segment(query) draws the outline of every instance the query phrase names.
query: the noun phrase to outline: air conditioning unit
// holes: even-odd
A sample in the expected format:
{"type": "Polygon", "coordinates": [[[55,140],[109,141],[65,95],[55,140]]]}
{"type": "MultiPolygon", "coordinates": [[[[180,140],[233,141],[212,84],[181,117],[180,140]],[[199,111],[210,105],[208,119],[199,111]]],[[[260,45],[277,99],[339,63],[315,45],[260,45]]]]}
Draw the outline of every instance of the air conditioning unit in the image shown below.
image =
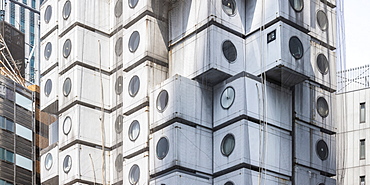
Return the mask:
{"type": "Polygon", "coordinates": [[[123,138],[126,133],[125,131],[124,133],[124,120],[126,119],[123,114],[122,109],[123,108],[117,108],[119,109],[115,109],[109,116],[110,116],[110,120],[109,122],[111,126],[110,125],[110,130],[108,131],[109,135],[106,135],[107,141],[109,137],[110,142],[111,140],[111,145],[109,145],[113,148],[117,148],[115,147],[122,145],[123,141],[123,138]]]}
{"type": "MultiPolygon", "coordinates": [[[[96,183],[103,184],[102,176],[97,174],[102,174],[102,164],[103,160],[102,155],[102,150],[97,148],[79,144],[76,144],[63,151],[60,151],[59,156],[59,184],[66,184],[77,181],[82,181],[88,184],[92,184],[96,183]]],[[[108,165],[109,161],[109,152],[105,152],[105,161],[108,165]]],[[[106,169],[105,170],[108,175],[109,173],[109,166],[106,165],[106,169]]],[[[106,178],[107,184],[110,178],[106,178]]]]}
{"type": "Polygon", "coordinates": [[[149,161],[148,152],[145,152],[128,159],[124,159],[123,164],[123,184],[148,184],[149,180],[149,173],[148,175],[149,169],[149,161]]]}
{"type": "Polygon", "coordinates": [[[130,114],[136,110],[148,105],[149,105],[149,94],[151,90],[155,87],[155,85],[159,84],[167,78],[167,73],[168,69],[167,68],[150,61],[146,61],[124,74],[123,87],[123,101],[124,103],[123,110],[126,115],[130,114]]]}
{"type": "Polygon", "coordinates": [[[72,27],[76,25],[80,25],[83,27],[88,27],[93,30],[96,30],[107,35],[111,34],[110,33],[110,17],[113,16],[110,7],[110,1],[82,1],[64,0],[60,0],[58,3],[59,12],[58,17],[58,21],[60,32],[60,36],[62,36],[72,27]]]}
{"type": "MultiPolygon", "coordinates": [[[[284,86],[290,87],[309,78],[310,74],[312,74],[312,68],[310,60],[310,36],[282,22],[277,22],[261,32],[257,32],[246,38],[246,52],[245,56],[246,60],[246,71],[254,75],[258,75],[265,74],[268,79],[284,86]]],[[[283,1],[287,3],[289,1],[283,1]]]]}
{"type": "Polygon", "coordinates": [[[262,170],[261,171],[261,172],[250,170],[252,169],[245,168],[241,168],[227,173],[225,173],[214,178],[214,185],[222,185],[243,184],[249,184],[253,185],[257,184],[272,185],[290,185],[292,184],[289,178],[289,177],[262,170]]]}
{"type": "Polygon", "coordinates": [[[130,71],[131,69],[148,60],[152,61],[164,66],[168,66],[168,53],[167,46],[168,30],[167,32],[168,27],[167,23],[149,16],[144,16],[133,25],[124,31],[125,33],[123,37],[123,58],[124,62],[123,67],[124,71],[130,71]]]}
{"type": "Polygon", "coordinates": [[[326,129],[330,131],[336,131],[335,110],[336,105],[335,104],[335,94],[327,91],[310,82],[305,81],[305,82],[295,86],[295,108],[296,118],[307,123],[314,125],[318,127],[326,129]]]}
{"type": "Polygon", "coordinates": [[[125,117],[123,124],[124,125],[123,130],[123,146],[124,144],[123,153],[124,157],[130,156],[141,151],[141,152],[149,147],[148,145],[149,143],[149,111],[148,107],[145,107],[125,117]]]}
{"type": "Polygon", "coordinates": [[[102,71],[108,73],[111,69],[112,61],[108,61],[112,52],[110,49],[110,41],[109,37],[93,31],[78,26],[75,27],[62,37],[59,40],[59,47],[56,49],[60,49],[59,53],[59,66],[61,73],[64,73],[71,68],[71,66],[78,64],[96,70],[100,70],[100,65],[102,71]]]}
{"type": "Polygon", "coordinates": [[[202,127],[190,126],[176,122],[169,126],[157,131],[150,135],[149,146],[150,166],[149,171],[151,175],[157,175],[169,169],[184,168],[200,173],[212,174],[212,161],[213,163],[212,154],[212,130],[206,129],[202,127]]]}
{"type": "Polygon", "coordinates": [[[111,181],[111,184],[122,184],[123,182],[123,173],[124,175],[123,168],[124,168],[123,165],[124,160],[122,152],[123,148],[122,144],[121,146],[114,148],[110,153],[110,161],[107,166],[111,167],[110,168],[110,172],[112,173],[109,173],[111,181]]]}
{"type": "Polygon", "coordinates": [[[59,11],[58,6],[58,1],[48,1],[44,3],[43,3],[40,8],[40,21],[42,22],[40,28],[40,38],[44,38],[45,37],[52,32],[58,29],[58,16],[60,15],[58,11],[59,11]]]}
{"type": "Polygon", "coordinates": [[[313,69],[313,73],[310,77],[311,80],[319,84],[324,88],[329,90],[332,91],[336,90],[337,85],[336,68],[336,53],[327,48],[313,41],[311,41],[311,64],[313,69]]]}
{"type": "MultiPolygon", "coordinates": [[[[77,141],[81,143],[85,143],[94,146],[102,146],[102,128],[101,124],[102,114],[99,109],[94,109],[77,104],[60,114],[59,119],[59,147],[62,151],[72,143],[77,141]]],[[[108,113],[104,113],[104,118],[105,142],[105,146],[110,147],[112,144],[110,139],[112,122],[108,113]]]]}
{"type": "Polygon", "coordinates": [[[115,0],[110,2],[110,9],[111,15],[109,16],[110,18],[110,24],[111,24],[110,28],[110,33],[112,33],[123,28],[123,19],[125,15],[125,13],[123,13],[124,6],[127,6],[127,1],[123,0],[115,0]]]}
{"type": "Polygon", "coordinates": [[[171,184],[180,185],[190,185],[194,184],[201,185],[211,185],[212,183],[212,177],[202,174],[194,174],[187,172],[178,171],[174,170],[174,171],[164,175],[153,178],[152,177],[148,185],[173,185],[171,184]]]}
{"type": "Polygon", "coordinates": [[[320,171],[319,171],[301,166],[297,165],[294,167],[295,173],[295,178],[296,184],[305,185],[318,185],[322,184],[327,185],[336,185],[336,179],[334,178],[332,178],[321,175],[320,171]]]}
{"type": "Polygon", "coordinates": [[[158,127],[163,127],[177,120],[181,120],[181,122],[186,122],[190,124],[203,126],[208,128],[212,128],[212,89],[197,82],[178,75],[175,75],[156,86],[150,95],[150,127],[152,129],[158,127]]]}
{"type": "Polygon", "coordinates": [[[59,54],[58,45],[59,47],[58,38],[58,30],[56,30],[49,35],[41,42],[40,51],[41,55],[40,60],[40,70],[41,74],[44,74],[41,76],[44,76],[54,68],[58,66],[58,60],[59,54]]]}
{"type": "Polygon", "coordinates": [[[51,71],[41,78],[40,83],[40,107],[41,111],[49,113],[56,114],[58,111],[59,87],[59,77],[60,75],[58,73],[60,68],[56,67],[51,70],[51,71]]]}
{"type": "Polygon", "coordinates": [[[282,129],[291,130],[292,128],[292,97],[291,91],[280,86],[267,82],[265,93],[263,93],[263,86],[259,80],[261,79],[247,73],[242,73],[213,87],[213,126],[218,127],[229,124],[231,122],[242,119],[252,118],[256,120],[263,120],[282,129]],[[264,102],[266,105],[266,111],[264,111],[264,102]]]}
{"type": "MultiPolygon", "coordinates": [[[[245,48],[244,39],[216,26],[212,25],[200,32],[191,35],[177,44],[172,46],[169,53],[170,59],[170,76],[177,74],[193,79],[213,85],[218,83],[227,78],[237,74],[245,70],[245,48]]],[[[205,3],[209,1],[199,1],[205,3]]],[[[182,3],[186,1],[178,1],[182,3]]]]}
{"type": "Polygon", "coordinates": [[[124,33],[124,29],[122,29],[118,31],[118,32],[111,36],[110,41],[110,51],[109,49],[110,58],[112,62],[111,66],[110,71],[115,71],[122,70],[123,64],[123,58],[124,44],[123,39],[124,33]]]}
{"type": "Polygon", "coordinates": [[[99,108],[103,107],[103,108],[108,110],[112,108],[110,100],[110,95],[112,95],[114,89],[110,88],[110,78],[105,73],[101,74],[97,71],[88,68],[82,67],[77,65],[73,67],[64,74],[60,76],[59,81],[60,86],[58,90],[59,90],[60,94],[59,99],[59,110],[64,111],[70,105],[74,103],[81,103],[87,106],[99,108]],[[103,92],[103,98],[104,102],[102,102],[102,90],[103,92]],[[101,80],[103,85],[101,88],[101,80]]]}
{"type": "MultiPolygon", "coordinates": [[[[246,30],[246,20],[247,20],[245,16],[249,9],[245,7],[248,3],[242,0],[229,0],[225,1],[217,0],[210,0],[206,1],[177,1],[174,3],[169,11],[169,16],[168,16],[170,27],[169,31],[170,33],[170,44],[172,45],[193,34],[201,30],[211,24],[215,24],[228,30],[228,32],[241,36],[245,34],[246,30]]],[[[254,9],[249,11],[255,12],[254,9]]]]}
{"type": "Polygon", "coordinates": [[[334,176],[336,172],[336,148],[335,135],[330,135],[321,131],[320,129],[304,123],[302,122],[296,121],[295,126],[295,155],[296,163],[300,165],[306,166],[320,171],[321,172],[325,173],[329,176],[334,176]]]}
{"type": "Polygon", "coordinates": [[[54,184],[58,184],[59,178],[59,161],[58,156],[59,152],[59,148],[57,144],[53,144],[55,145],[51,145],[42,151],[40,162],[40,167],[41,183],[46,184],[50,184],[50,185],[54,184]]]}
{"type": "Polygon", "coordinates": [[[329,3],[319,0],[314,0],[311,4],[311,22],[309,35],[310,35],[318,40],[332,49],[335,49],[336,45],[337,31],[336,20],[336,9],[331,8],[327,3],[329,3]]]}
{"type": "Polygon", "coordinates": [[[241,120],[225,127],[214,132],[213,138],[214,142],[213,148],[214,174],[220,173],[224,170],[243,165],[246,166],[262,167],[271,172],[287,175],[287,176],[291,175],[292,169],[291,154],[292,156],[292,138],[289,132],[268,125],[266,131],[261,130],[263,126],[253,122],[245,120],[241,120]],[[262,157],[266,160],[261,161],[262,157]],[[261,162],[264,164],[260,166],[261,162]]]}
{"type": "Polygon", "coordinates": [[[137,23],[136,21],[142,17],[142,16],[149,15],[159,20],[167,20],[167,16],[168,10],[170,6],[169,2],[166,0],[122,0],[123,2],[123,13],[124,11],[123,18],[123,24],[126,29],[131,26],[137,23]]]}

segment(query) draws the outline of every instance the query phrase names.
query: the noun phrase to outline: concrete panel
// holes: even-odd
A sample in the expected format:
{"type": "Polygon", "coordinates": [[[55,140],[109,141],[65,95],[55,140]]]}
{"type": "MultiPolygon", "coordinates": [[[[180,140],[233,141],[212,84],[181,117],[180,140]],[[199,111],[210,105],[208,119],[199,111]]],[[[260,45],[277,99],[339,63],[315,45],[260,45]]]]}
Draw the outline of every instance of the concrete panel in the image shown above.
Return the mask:
{"type": "MultiPolygon", "coordinates": [[[[57,144],[55,147],[51,149],[47,152],[45,154],[41,155],[40,164],[40,168],[41,168],[40,172],[41,178],[41,182],[44,182],[53,178],[57,177],[59,174],[59,158],[58,160],[59,148],[57,144]],[[51,160],[46,161],[46,156],[50,156],[51,154],[51,160]]],[[[50,159],[50,157],[47,158],[50,159]]]]}
{"type": "Polygon", "coordinates": [[[175,171],[173,172],[157,178],[152,178],[149,184],[150,185],[158,185],[167,184],[186,185],[190,185],[194,184],[201,185],[211,185],[212,183],[212,178],[204,175],[196,174],[192,174],[187,172],[175,171]]]}
{"type": "MultiPolygon", "coordinates": [[[[59,80],[58,67],[56,67],[40,79],[40,107],[41,111],[51,113],[55,113],[58,111],[58,107],[59,87],[59,80]],[[46,88],[46,83],[50,78],[51,84],[51,90],[49,94],[45,94],[46,88]]],[[[47,90],[49,88],[49,84],[48,86],[47,90]]],[[[49,81],[48,84],[50,83],[49,81]]]]}
{"type": "Polygon", "coordinates": [[[83,26],[90,27],[104,33],[109,34],[110,32],[110,17],[113,16],[113,12],[110,11],[110,1],[99,0],[97,1],[70,1],[71,5],[70,6],[70,12],[69,16],[64,16],[67,15],[63,9],[67,0],[59,0],[58,3],[58,25],[59,23],[60,34],[67,31],[67,29],[76,24],[82,24],[83,26]]]}
{"type": "Polygon", "coordinates": [[[48,1],[44,3],[43,3],[41,7],[40,8],[40,21],[42,21],[42,23],[40,25],[40,36],[41,38],[54,29],[58,26],[58,16],[61,15],[57,12],[59,11],[58,5],[58,1],[48,1]],[[48,19],[49,15],[50,15],[50,19],[48,19]],[[47,8],[48,10],[48,12],[46,12],[47,8]],[[51,11],[51,14],[48,13],[51,11]],[[48,22],[44,21],[47,20],[48,22]]]}
{"type": "Polygon", "coordinates": [[[146,152],[129,159],[125,159],[123,163],[123,184],[147,184],[149,181],[149,173],[148,175],[149,167],[149,161],[148,152],[146,152]],[[130,183],[130,172],[131,168],[135,165],[137,165],[139,168],[139,177],[137,183],[130,183]]]}
{"type": "Polygon", "coordinates": [[[123,18],[123,24],[125,27],[129,27],[130,25],[135,24],[138,18],[144,14],[149,15],[151,15],[156,18],[162,20],[166,20],[167,18],[168,11],[170,4],[168,0],[139,0],[135,6],[134,4],[130,5],[131,1],[123,0],[123,13],[124,11],[123,18]]]}
{"type": "Polygon", "coordinates": [[[149,136],[151,138],[150,143],[150,148],[149,152],[150,160],[150,168],[149,170],[150,174],[155,174],[157,173],[175,166],[179,166],[183,167],[200,172],[211,174],[212,172],[212,145],[209,143],[212,143],[212,131],[205,129],[201,127],[193,127],[178,123],[175,123],[154,133],[149,136]],[[156,152],[157,150],[161,151],[161,148],[158,148],[158,141],[162,138],[166,138],[168,142],[168,153],[163,157],[165,158],[160,159],[156,152]]]}
{"type": "Polygon", "coordinates": [[[58,30],[56,30],[53,32],[47,37],[45,39],[41,41],[40,52],[41,56],[40,61],[40,71],[41,73],[45,73],[46,71],[51,69],[52,66],[54,66],[58,65],[59,57],[58,59],[59,55],[60,49],[58,49],[59,45],[58,32],[58,30]],[[51,48],[48,47],[51,46],[51,48]]]}
{"type": "Polygon", "coordinates": [[[292,170],[292,139],[289,132],[272,127],[267,126],[266,132],[260,130],[264,128],[256,123],[244,120],[242,120],[230,125],[215,132],[213,137],[214,139],[213,154],[215,166],[214,173],[216,173],[240,164],[246,164],[258,167],[263,167],[271,171],[289,176],[292,170]],[[229,156],[224,155],[221,150],[222,141],[227,134],[232,134],[235,139],[235,145],[234,149],[229,156]],[[262,157],[266,160],[261,161],[262,157]],[[260,166],[262,162],[264,166],[260,166]]]}
{"type": "Polygon", "coordinates": [[[292,103],[291,92],[287,89],[278,86],[267,82],[265,91],[263,91],[263,85],[257,80],[247,77],[241,77],[231,81],[225,81],[214,87],[213,102],[214,107],[213,110],[213,126],[216,127],[228,122],[239,117],[251,117],[257,120],[263,120],[274,125],[287,130],[291,130],[292,128],[291,120],[292,114],[292,103]],[[221,99],[225,89],[229,87],[233,88],[235,92],[235,98],[230,107],[223,107],[221,103],[221,99]],[[266,105],[266,111],[264,111],[264,102],[266,105]],[[266,101],[262,101],[264,97],[266,101]]]}
{"type": "Polygon", "coordinates": [[[335,185],[336,183],[336,182],[335,178],[332,178],[326,177],[320,174],[320,172],[316,170],[307,168],[302,166],[297,165],[294,167],[295,173],[295,179],[296,183],[294,184],[307,185],[311,185],[315,184],[319,185],[320,184],[331,185],[335,185]]]}
{"type": "Polygon", "coordinates": [[[197,82],[178,75],[176,75],[164,81],[159,85],[157,85],[150,95],[150,128],[154,128],[174,119],[177,118],[184,120],[210,128],[212,128],[212,92],[211,88],[202,85],[197,82]],[[157,103],[159,93],[167,91],[168,95],[168,102],[166,106],[162,109],[157,108],[161,106],[157,103]]]}
{"type": "Polygon", "coordinates": [[[243,39],[228,32],[216,26],[210,26],[204,30],[188,37],[181,42],[173,46],[169,54],[170,58],[170,76],[177,74],[184,76],[191,79],[197,78],[202,81],[212,84],[216,84],[228,77],[232,76],[245,70],[245,58],[244,53],[245,48],[243,39]],[[230,45],[224,45],[225,41],[230,41],[235,47],[235,52],[230,45]],[[222,49],[225,49],[225,53],[230,53],[225,55],[222,49]],[[229,59],[224,56],[231,56],[229,59]],[[236,56],[232,55],[236,52],[236,56]]]}
{"type": "Polygon", "coordinates": [[[336,147],[335,135],[329,135],[320,131],[320,129],[311,126],[300,122],[296,122],[295,125],[296,126],[295,131],[295,153],[296,163],[302,165],[313,168],[326,173],[333,175],[335,175],[336,171],[336,154],[335,145],[336,147]],[[327,146],[327,151],[324,147],[320,147],[319,141],[323,140],[327,146]]]}

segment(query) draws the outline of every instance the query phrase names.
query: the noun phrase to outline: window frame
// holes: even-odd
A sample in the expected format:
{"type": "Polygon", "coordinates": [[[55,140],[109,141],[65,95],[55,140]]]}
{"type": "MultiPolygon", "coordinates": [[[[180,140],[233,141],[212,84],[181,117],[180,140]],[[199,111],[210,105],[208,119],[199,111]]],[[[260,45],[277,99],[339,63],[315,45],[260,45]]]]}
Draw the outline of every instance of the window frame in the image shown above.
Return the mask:
{"type": "Polygon", "coordinates": [[[361,123],[365,123],[366,121],[366,106],[365,102],[361,102],[363,103],[360,103],[360,111],[359,112],[360,116],[359,114],[360,118],[359,116],[360,122],[361,123]],[[362,117],[362,113],[363,115],[363,120],[362,117]],[[363,113],[362,111],[363,109],[363,113]]]}
{"type": "Polygon", "coordinates": [[[360,159],[361,160],[367,159],[366,158],[366,141],[365,139],[361,139],[360,142],[360,146],[359,151],[360,157],[359,155],[360,159]]]}

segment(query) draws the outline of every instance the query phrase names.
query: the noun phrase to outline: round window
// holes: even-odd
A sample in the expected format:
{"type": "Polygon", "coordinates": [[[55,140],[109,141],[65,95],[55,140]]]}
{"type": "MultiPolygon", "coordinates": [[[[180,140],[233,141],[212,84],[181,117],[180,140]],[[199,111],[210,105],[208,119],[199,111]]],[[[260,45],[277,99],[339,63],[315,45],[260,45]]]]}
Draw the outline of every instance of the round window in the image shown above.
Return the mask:
{"type": "Polygon", "coordinates": [[[72,43],[71,45],[71,40],[69,39],[67,39],[64,44],[63,47],[63,54],[64,58],[66,58],[70,55],[71,51],[72,43]]]}
{"type": "Polygon", "coordinates": [[[222,8],[225,13],[230,16],[235,15],[236,8],[236,4],[235,0],[222,0],[222,8]]]}
{"type": "Polygon", "coordinates": [[[45,167],[48,172],[51,168],[53,164],[53,158],[51,154],[52,153],[48,153],[46,156],[45,161],[45,167]]]}
{"type": "Polygon", "coordinates": [[[67,116],[63,122],[63,133],[66,135],[68,135],[71,129],[72,125],[72,121],[71,117],[67,116]]]}
{"type": "Polygon", "coordinates": [[[156,149],[157,158],[161,160],[165,158],[168,153],[169,149],[169,143],[167,139],[168,138],[163,137],[161,138],[160,138],[157,144],[156,149]]]}
{"type": "Polygon", "coordinates": [[[135,75],[135,76],[132,77],[129,83],[129,95],[132,97],[136,96],[137,92],[138,93],[140,86],[140,81],[139,77],[135,75]]]}
{"type": "Polygon", "coordinates": [[[45,47],[44,52],[44,56],[46,60],[49,60],[50,57],[52,52],[52,44],[49,42],[48,42],[45,47]]]}
{"type": "Polygon", "coordinates": [[[324,183],[320,183],[319,185],[326,185],[324,183]]]}
{"type": "Polygon", "coordinates": [[[51,79],[48,79],[45,84],[44,89],[44,94],[48,97],[50,94],[52,90],[52,83],[51,79]]]}
{"type": "Polygon", "coordinates": [[[326,29],[327,31],[328,24],[328,20],[327,16],[325,12],[321,10],[320,9],[317,13],[317,22],[321,30],[325,31],[326,29]]]}
{"type": "Polygon", "coordinates": [[[68,19],[71,13],[71,2],[68,0],[67,0],[64,5],[63,8],[63,17],[65,20],[68,19]]]}
{"type": "Polygon", "coordinates": [[[115,130],[117,134],[121,133],[123,129],[123,117],[122,115],[118,115],[115,122],[115,130]]]}
{"type": "Polygon", "coordinates": [[[66,174],[67,173],[71,170],[72,164],[72,159],[70,155],[68,155],[64,158],[63,163],[63,170],[66,174]]]}
{"type": "Polygon", "coordinates": [[[138,121],[136,120],[135,120],[130,124],[129,129],[129,138],[131,141],[135,141],[138,137],[140,133],[140,125],[138,121]]]}
{"type": "Polygon", "coordinates": [[[131,185],[136,185],[138,183],[140,176],[140,170],[139,166],[135,164],[136,165],[134,165],[130,168],[129,175],[129,181],[131,185]]]}
{"type": "Polygon", "coordinates": [[[234,185],[234,183],[230,181],[229,181],[224,184],[225,185],[234,185]]]}
{"type": "Polygon", "coordinates": [[[222,47],[223,54],[226,59],[231,63],[235,61],[237,57],[237,51],[235,45],[229,40],[227,40],[223,42],[222,47]]]}
{"type": "Polygon", "coordinates": [[[122,37],[119,37],[116,42],[115,47],[115,52],[116,56],[121,56],[122,52],[123,54],[123,48],[122,50],[123,45],[123,41],[122,37]]]}
{"type": "Polygon", "coordinates": [[[304,3],[303,0],[289,0],[291,6],[295,11],[299,12],[303,10],[304,3]]]}
{"type": "Polygon", "coordinates": [[[48,5],[45,11],[44,18],[45,23],[47,23],[48,24],[51,18],[52,14],[52,7],[49,5],[48,5]]]}
{"type": "Polygon", "coordinates": [[[328,156],[329,151],[327,143],[323,140],[319,140],[316,144],[316,152],[318,156],[321,160],[325,160],[329,157],[328,156]]]}
{"type": "Polygon", "coordinates": [[[122,154],[119,154],[116,159],[115,162],[115,167],[117,172],[121,172],[123,168],[123,158],[122,154]]]}
{"type": "Polygon", "coordinates": [[[162,90],[159,94],[157,98],[157,101],[156,102],[158,111],[163,112],[167,106],[168,104],[168,92],[166,90],[162,90]]]}
{"type": "Polygon", "coordinates": [[[66,97],[70,94],[71,90],[71,84],[72,86],[71,81],[71,80],[68,76],[68,78],[66,78],[63,84],[63,95],[66,97]]]}
{"type": "Polygon", "coordinates": [[[115,17],[117,18],[121,16],[122,14],[123,9],[123,5],[122,0],[118,0],[115,5],[114,14],[115,12],[115,17]]]}
{"type": "Polygon", "coordinates": [[[231,134],[227,134],[223,139],[221,143],[221,152],[224,156],[228,156],[233,152],[235,145],[235,139],[233,135],[231,134]]]}
{"type": "Polygon", "coordinates": [[[115,91],[117,95],[120,95],[122,93],[123,89],[123,77],[121,76],[119,76],[116,81],[115,84],[115,91]]]}
{"type": "Polygon", "coordinates": [[[324,99],[326,98],[320,97],[317,100],[317,111],[319,115],[323,118],[326,118],[328,116],[329,112],[329,107],[327,101],[324,99]]]}
{"type": "Polygon", "coordinates": [[[289,43],[289,47],[291,55],[296,59],[301,59],[303,56],[303,46],[301,42],[298,37],[294,36],[290,38],[289,43]]]}
{"type": "Polygon", "coordinates": [[[328,73],[329,69],[329,63],[325,55],[321,53],[321,55],[320,53],[317,57],[317,64],[319,72],[324,75],[328,73]]]}
{"type": "Polygon", "coordinates": [[[139,45],[140,41],[140,35],[138,31],[134,31],[131,35],[129,39],[129,49],[131,53],[132,51],[132,53],[136,51],[139,45]]]}
{"type": "Polygon", "coordinates": [[[222,108],[226,109],[230,108],[233,103],[235,99],[235,91],[232,87],[228,87],[222,92],[220,101],[222,108]]]}
{"type": "Polygon", "coordinates": [[[129,6],[131,8],[135,8],[139,0],[128,0],[129,6]]]}

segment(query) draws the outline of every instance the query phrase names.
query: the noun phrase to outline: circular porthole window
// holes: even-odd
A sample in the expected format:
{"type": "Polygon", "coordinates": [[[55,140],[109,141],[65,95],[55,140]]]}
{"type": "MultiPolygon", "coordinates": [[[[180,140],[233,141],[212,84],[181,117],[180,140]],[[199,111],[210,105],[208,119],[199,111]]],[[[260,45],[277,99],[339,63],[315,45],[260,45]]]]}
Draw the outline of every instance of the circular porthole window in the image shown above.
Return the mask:
{"type": "Polygon", "coordinates": [[[119,76],[116,81],[115,84],[115,91],[117,95],[120,95],[123,91],[123,77],[121,76],[119,76]]]}
{"type": "Polygon", "coordinates": [[[72,164],[72,159],[70,155],[68,155],[64,158],[63,163],[63,170],[66,174],[67,173],[71,170],[72,164]]]}
{"type": "Polygon", "coordinates": [[[116,42],[115,47],[115,52],[116,56],[121,56],[121,55],[123,52],[123,41],[122,37],[119,37],[116,42]]]}
{"type": "Polygon", "coordinates": [[[123,158],[122,154],[119,154],[116,159],[115,162],[115,167],[117,172],[121,172],[123,168],[123,158]]]}
{"type": "Polygon", "coordinates": [[[115,122],[115,130],[117,134],[121,133],[123,129],[123,117],[122,115],[118,115],[115,122]]]}
{"type": "Polygon", "coordinates": [[[329,64],[328,60],[325,55],[321,53],[321,55],[320,53],[317,57],[317,64],[319,72],[324,75],[328,73],[329,69],[329,64]]]}
{"type": "Polygon", "coordinates": [[[228,60],[229,63],[231,63],[235,61],[237,57],[237,51],[235,45],[229,40],[225,40],[227,41],[224,41],[222,45],[222,49],[224,57],[228,60]]]}
{"type": "Polygon", "coordinates": [[[44,92],[45,96],[49,97],[50,94],[52,90],[52,83],[51,79],[48,79],[45,84],[44,88],[44,92]]]}
{"type": "Polygon", "coordinates": [[[320,9],[317,13],[317,22],[321,30],[325,31],[326,29],[327,31],[328,24],[328,20],[327,16],[325,12],[321,10],[320,9]]]}
{"type": "Polygon", "coordinates": [[[45,11],[44,18],[45,23],[47,23],[48,24],[51,18],[52,14],[52,7],[49,5],[48,5],[45,11]]]}
{"type": "Polygon", "coordinates": [[[139,77],[135,75],[135,76],[132,77],[129,83],[129,95],[132,97],[136,96],[137,92],[138,93],[140,86],[140,81],[139,77]]]}
{"type": "Polygon", "coordinates": [[[135,8],[139,0],[128,0],[129,6],[129,7],[133,9],[134,8],[135,8]]]}
{"type": "Polygon", "coordinates": [[[163,137],[162,138],[161,137],[157,143],[156,150],[157,158],[161,160],[165,158],[168,153],[169,149],[169,143],[167,138],[163,137]]]}
{"type": "Polygon", "coordinates": [[[68,19],[71,13],[71,2],[68,0],[67,0],[64,5],[63,8],[63,17],[65,20],[68,19]]]}
{"type": "Polygon", "coordinates": [[[236,9],[236,4],[235,0],[222,0],[222,8],[225,13],[230,16],[235,15],[236,9]]]}
{"type": "Polygon", "coordinates": [[[131,35],[129,39],[129,49],[131,53],[132,51],[132,53],[136,51],[139,45],[140,41],[140,35],[138,31],[134,31],[131,35]]]}
{"type": "Polygon", "coordinates": [[[224,184],[225,185],[234,185],[234,183],[230,181],[229,181],[224,184]]]}
{"type": "Polygon", "coordinates": [[[302,58],[303,56],[303,47],[302,43],[299,39],[298,37],[294,36],[290,38],[289,43],[289,47],[291,55],[296,59],[297,59],[297,60],[302,58]]]}
{"type": "Polygon", "coordinates": [[[235,147],[235,139],[233,135],[231,134],[227,134],[223,139],[221,143],[221,153],[225,156],[229,156],[233,151],[235,147]]]}
{"type": "Polygon", "coordinates": [[[71,40],[69,39],[67,39],[63,45],[63,57],[66,58],[70,55],[71,51],[72,43],[71,45],[71,40]]]}
{"type": "Polygon", "coordinates": [[[327,143],[323,140],[319,140],[316,144],[316,152],[318,156],[321,160],[325,160],[329,157],[328,156],[329,151],[327,143]]]}
{"type": "Polygon", "coordinates": [[[328,116],[329,112],[329,107],[327,101],[324,99],[326,98],[320,97],[317,100],[317,111],[319,115],[323,118],[326,118],[328,116]]]}
{"type": "Polygon", "coordinates": [[[221,103],[222,108],[226,109],[230,108],[233,103],[235,99],[235,92],[234,88],[230,87],[228,87],[222,92],[220,100],[220,105],[221,103]]]}
{"type": "Polygon", "coordinates": [[[129,129],[129,138],[131,141],[135,141],[138,137],[140,133],[140,125],[138,121],[136,120],[135,120],[130,124],[129,129]]]}
{"type": "Polygon", "coordinates": [[[71,79],[70,78],[66,78],[63,84],[63,95],[66,97],[70,94],[71,90],[71,84],[72,86],[71,81],[71,79]]]}
{"type": "Polygon", "coordinates": [[[51,154],[52,153],[48,153],[46,156],[45,161],[45,167],[48,172],[51,168],[53,164],[53,158],[51,154]]]}
{"type": "Polygon", "coordinates": [[[52,52],[52,44],[49,42],[48,42],[45,47],[44,52],[44,56],[46,60],[49,60],[50,57],[52,52]]]}
{"type": "Polygon", "coordinates": [[[157,103],[156,107],[157,105],[157,109],[159,112],[163,112],[167,106],[168,104],[168,92],[166,90],[162,90],[159,94],[157,98],[156,105],[157,103]]]}
{"type": "Polygon", "coordinates": [[[66,135],[68,135],[71,129],[72,125],[72,121],[71,117],[68,116],[64,119],[63,124],[63,133],[66,135]]]}
{"type": "Polygon", "coordinates": [[[303,10],[304,4],[303,0],[289,0],[291,7],[297,12],[299,12],[303,10]]]}
{"type": "Polygon", "coordinates": [[[122,0],[118,0],[115,5],[114,11],[115,15],[116,18],[120,17],[122,15],[123,9],[123,5],[122,0]]]}
{"type": "Polygon", "coordinates": [[[319,185],[326,185],[324,183],[320,183],[319,185]]]}
{"type": "Polygon", "coordinates": [[[140,170],[139,166],[135,164],[136,165],[134,165],[130,168],[129,175],[129,181],[131,185],[136,185],[138,183],[140,176],[140,170]]]}

